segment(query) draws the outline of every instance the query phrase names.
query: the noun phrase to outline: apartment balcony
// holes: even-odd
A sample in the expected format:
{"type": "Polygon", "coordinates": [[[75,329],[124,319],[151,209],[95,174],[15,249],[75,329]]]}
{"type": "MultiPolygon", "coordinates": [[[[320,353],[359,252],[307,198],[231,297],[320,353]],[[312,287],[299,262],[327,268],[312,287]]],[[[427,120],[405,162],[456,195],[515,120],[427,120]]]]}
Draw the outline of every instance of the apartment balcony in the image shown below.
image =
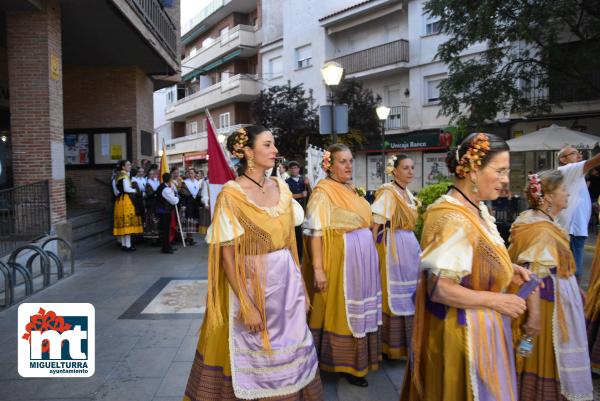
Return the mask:
{"type": "Polygon", "coordinates": [[[405,105],[396,106],[390,107],[390,113],[385,123],[385,127],[386,131],[402,130],[406,130],[409,128],[408,121],[408,110],[409,106],[405,105]]]}
{"type": "Polygon", "coordinates": [[[238,74],[183,98],[176,102],[167,106],[165,115],[167,120],[178,121],[182,121],[188,116],[193,115],[208,109],[234,102],[249,102],[256,98],[260,92],[261,86],[256,75],[238,74]]]}
{"type": "Polygon", "coordinates": [[[199,13],[183,24],[181,29],[182,37],[182,43],[187,44],[192,41],[215,24],[229,15],[233,13],[241,13],[245,14],[249,13],[257,8],[257,0],[213,0],[204,7],[199,13]]]}
{"type": "Polygon", "coordinates": [[[344,68],[346,78],[359,78],[383,74],[395,70],[408,68],[409,56],[409,44],[407,40],[402,39],[396,41],[348,54],[332,60],[341,64],[344,68]]]}
{"type": "Polygon", "coordinates": [[[259,46],[261,42],[261,30],[253,26],[243,25],[238,25],[226,34],[222,35],[211,44],[198,50],[195,54],[187,58],[182,61],[183,66],[184,80],[191,75],[196,75],[205,70],[213,68],[215,64],[221,63],[234,57],[249,57],[257,54],[259,46]]]}

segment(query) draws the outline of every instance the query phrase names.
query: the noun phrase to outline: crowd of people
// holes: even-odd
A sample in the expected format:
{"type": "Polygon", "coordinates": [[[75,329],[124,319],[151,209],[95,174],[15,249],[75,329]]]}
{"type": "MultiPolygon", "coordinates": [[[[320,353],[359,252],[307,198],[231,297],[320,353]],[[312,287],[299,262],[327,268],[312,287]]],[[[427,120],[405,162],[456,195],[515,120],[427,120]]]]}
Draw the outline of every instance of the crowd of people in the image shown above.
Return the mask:
{"type": "MultiPolygon", "coordinates": [[[[448,152],[447,165],[454,179],[450,189],[423,212],[419,199],[408,189],[414,175],[414,161],[404,153],[388,160],[389,181],[376,190],[372,204],[352,185],[353,154],[344,144],[334,144],[323,154],[322,167],[328,175],[311,188],[296,161],[272,175],[278,152],[272,133],[262,126],[247,126],[228,136],[227,149],[238,161],[237,178],[226,183],[213,206],[214,214],[205,238],[209,246],[207,307],[184,397],[185,401],[250,399],[289,400],[322,400],[321,371],[337,373],[355,387],[368,387],[367,375],[378,368],[383,359],[408,361],[399,399],[408,401],[435,400],[593,400],[592,368],[600,368],[600,255],[596,256],[587,297],[578,285],[584,270],[582,254],[591,207],[584,174],[600,164],[600,154],[586,161],[570,146],[558,153],[559,169],[530,174],[524,193],[530,206],[513,221],[507,242],[500,234],[486,204],[505,193],[510,170],[510,151],[505,141],[491,134],[473,133],[448,152]],[[414,231],[421,212],[423,224],[419,242],[414,231]]],[[[163,252],[170,252],[176,213],[181,213],[181,235],[190,244],[208,220],[203,184],[192,169],[181,179],[176,168],[159,183],[156,168],[132,171],[130,162],[122,161],[115,177],[115,233],[125,251],[131,251],[132,234],[160,240],[163,252]]]]}
{"type": "Polygon", "coordinates": [[[115,200],[114,211],[113,235],[117,237],[122,250],[127,252],[136,251],[134,243],[141,240],[146,240],[156,246],[160,246],[163,253],[172,254],[176,249],[173,245],[179,241],[187,246],[196,244],[193,236],[196,233],[204,234],[210,224],[210,206],[208,181],[201,169],[198,173],[194,168],[186,169],[185,178],[181,177],[179,167],[173,167],[170,172],[164,172],[160,178],[160,171],[157,165],[146,163],[145,167],[137,166],[133,167],[130,161],[122,160],[117,165],[112,180],[112,189],[115,200]]]}

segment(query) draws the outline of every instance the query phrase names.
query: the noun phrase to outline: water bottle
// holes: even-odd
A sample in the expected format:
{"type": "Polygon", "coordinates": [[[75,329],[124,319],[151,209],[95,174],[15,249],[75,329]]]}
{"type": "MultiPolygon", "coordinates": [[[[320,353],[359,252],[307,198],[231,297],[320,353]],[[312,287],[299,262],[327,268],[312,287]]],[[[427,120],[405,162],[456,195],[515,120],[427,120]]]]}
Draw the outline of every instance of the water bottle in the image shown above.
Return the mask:
{"type": "Polygon", "coordinates": [[[521,337],[519,344],[517,348],[517,353],[521,356],[525,358],[529,357],[533,350],[534,346],[533,341],[533,337],[525,334],[524,333],[521,337]]]}

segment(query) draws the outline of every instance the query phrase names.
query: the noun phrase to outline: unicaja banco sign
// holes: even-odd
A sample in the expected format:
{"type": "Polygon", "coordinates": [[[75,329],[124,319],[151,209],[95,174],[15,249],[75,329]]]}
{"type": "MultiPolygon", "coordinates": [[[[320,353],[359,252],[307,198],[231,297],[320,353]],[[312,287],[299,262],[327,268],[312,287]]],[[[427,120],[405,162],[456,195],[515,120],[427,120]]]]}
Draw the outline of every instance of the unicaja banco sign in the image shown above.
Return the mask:
{"type": "Polygon", "coordinates": [[[18,313],[18,372],[23,377],[89,377],[94,374],[95,366],[95,311],[93,305],[86,303],[24,303],[19,306],[18,313]]]}

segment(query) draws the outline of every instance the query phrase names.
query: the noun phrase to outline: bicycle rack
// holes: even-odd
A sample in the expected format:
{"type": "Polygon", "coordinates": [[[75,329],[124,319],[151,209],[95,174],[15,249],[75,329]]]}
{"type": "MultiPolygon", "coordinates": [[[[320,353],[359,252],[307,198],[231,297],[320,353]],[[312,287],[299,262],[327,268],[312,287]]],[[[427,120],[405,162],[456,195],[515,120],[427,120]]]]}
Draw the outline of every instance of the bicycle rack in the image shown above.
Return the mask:
{"type": "Polygon", "coordinates": [[[0,271],[4,277],[4,307],[6,308],[12,304],[11,298],[12,299],[14,295],[13,280],[10,269],[4,262],[0,261],[0,271]]]}
{"type": "MultiPolygon", "coordinates": [[[[33,290],[33,278],[32,263],[37,255],[32,255],[28,260],[25,267],[16,262],[18,255],[22,252],[28,250],[33,251],[40,255],[41,259],[41,268],[43,276],[43,288],[47,287],[50,283],[50,259],[45,251],[40,246],[33,244],[26,244],[14,250],[11,254],[8,261],[8,265],[12,267],[14,271],[18,266],[28,273],[30,280],[30,286],[33,290]]],[[[16,276],[15,278],[15,285],[16,283],[16,276]]]]}
{"type": "Polygon", "coordinates": [[[62,238],[57,236],[56,236],[45,239],[42,243],[41,248],[52,258],[51,254],[56,257],[55,261],[58,260],[60,261],[61,271],[58,273],[60,274],[59,279],[63,278],[64,270],[62,260],[61,262],[60,257],[53,252],[45,249],[46,245],[51,242],[55,241],[63,243],[67,247],[69,251],[70,263],[71,264],[70,275],[74,274],[75,267],[74,254],[72,246],[69,242],[62,238]]]}

